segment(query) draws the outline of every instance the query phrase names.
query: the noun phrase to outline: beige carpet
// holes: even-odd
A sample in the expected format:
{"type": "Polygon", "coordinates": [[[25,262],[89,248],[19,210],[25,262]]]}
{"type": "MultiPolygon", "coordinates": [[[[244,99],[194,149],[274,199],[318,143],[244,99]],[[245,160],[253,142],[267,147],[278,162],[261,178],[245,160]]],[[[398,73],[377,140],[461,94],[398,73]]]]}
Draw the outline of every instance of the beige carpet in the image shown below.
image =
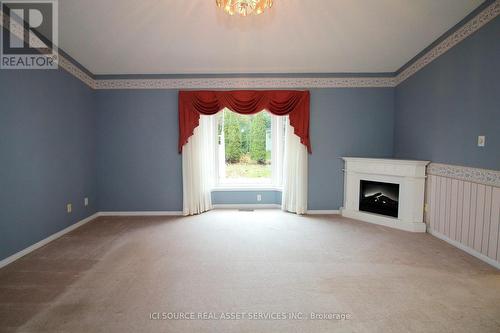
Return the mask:
{"type": "Polygon", "coordinates": [[[154,218],[101,218],[86,225],[0,270],[0,331],[41,332],[374,332],[500,332],[500,275],[499,271],[429,235],[408,233],[333,216],[302,217],[271,210],[251,212],[216,211],[189,218],[168,217],[154,218]],[[186,316],[209,315],[219,320],[150,320],[151,312],[162,316],[179,316],[181,311],[186,316]],[[348,319],[309,320],[310,313],[347,314],[348,319]],[[224,320],[221,313],[234,317],[239,313],[242,320],[224,320]],[[268,316],[276,320],[259,320],[268,316]]]}

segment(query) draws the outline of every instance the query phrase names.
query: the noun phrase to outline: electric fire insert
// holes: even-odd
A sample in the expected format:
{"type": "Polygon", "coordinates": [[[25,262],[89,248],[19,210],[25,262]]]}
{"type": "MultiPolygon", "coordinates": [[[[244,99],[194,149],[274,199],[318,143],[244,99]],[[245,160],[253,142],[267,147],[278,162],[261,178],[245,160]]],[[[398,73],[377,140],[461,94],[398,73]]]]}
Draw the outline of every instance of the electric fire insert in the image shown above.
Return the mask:
{"type": "Polygon", "coordinates": [[[360,180],[360,187],[359,210],[398,218],[399,184],[388,183],[364,180],[360,180]]]}

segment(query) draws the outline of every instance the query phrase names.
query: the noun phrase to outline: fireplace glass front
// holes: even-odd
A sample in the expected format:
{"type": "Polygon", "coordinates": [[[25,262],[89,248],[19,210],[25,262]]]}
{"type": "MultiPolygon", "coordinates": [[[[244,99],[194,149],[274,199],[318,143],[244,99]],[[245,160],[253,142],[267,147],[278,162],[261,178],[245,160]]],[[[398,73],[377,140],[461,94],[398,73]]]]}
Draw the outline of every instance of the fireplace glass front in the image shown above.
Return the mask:
{"type": "Polygon", "coordinates": [[[359,210],[393,217],[398,217],[399,184],[388,183],[364,180],[360,180],[360,187],[359,210]]]}

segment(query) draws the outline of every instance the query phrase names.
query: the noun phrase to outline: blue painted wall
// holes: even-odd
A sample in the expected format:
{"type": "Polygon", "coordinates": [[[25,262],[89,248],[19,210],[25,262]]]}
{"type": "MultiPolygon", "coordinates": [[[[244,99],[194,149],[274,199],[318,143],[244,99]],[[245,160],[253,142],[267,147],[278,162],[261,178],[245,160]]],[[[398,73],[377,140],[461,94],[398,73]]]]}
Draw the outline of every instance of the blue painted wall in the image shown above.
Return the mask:
{"type": "Polygon", "coordinates": [[[341,156],[383,157],[392,157],[393,151],[394,88],[340,88],[338,89],[315,89],[311,91],[311,118],[310,129],[313,153],[309,157],[309,185],[308,206],[309,210],[335,210],[343,205],[343,162],[341,156]]]}
{"type": "Polygon", "coordinates": [[[98,148],[97,152],[99,209],[103,211],[182,211],[182,157],[177,151],[178,132],[177,91],[171,90],[119,90],[115,91],[95,91],[98,113],[98,148]]]}
{"type": "MultiPolygon", "coordinates": [[[[95,92],[98,109],[98,178],[99,210],[106,211],[182,210],[182,170],[181,157],[177,151],[178,127],[177,102],[177,90],[110,90],[95,92]]],[[[309,209],[337,209],[342,205],[343,179],[341,156],[391,157],[393,144],[394,88],[357,89],[316,89],[311,91],[311,139],[313,143],[313,152],[309,160],[309,209]]],[[[214,203],[256,203],[256,193],[242,192],[213,193],[214,203]]],[[[281,199],[272,192],[263,193],[263,203],[279,203],[281,199]]]]}
{"type": "Polygon", "coordinates": [[[95,151],[96,143],[96,123],[93,92],[80,81],[62,70],[0,70],[0,232],[0,260],[13,254],[45,238],[96,212],[97,200],[95,151]],[[66,203],[73,203],[73,213],[66,214],[66,203]],[[84,197],[89,197],[90,203],[89,207],[84,207],[84,197]]]}
{"type": "Polygon", "coordinates": [[[281,195],[281,191],[273,191],[269,190],[265,191],[228,191],[218,190],[212,192],[212,203],[215,204],[276,204],[280,205],[282,196],[281,195]],[[257,201],[257,195],[261,194],[261,201],[257,201]]]}
{"type": "MultiPolygon", "coordinates": [[[[92,91],[81,82],[64,71],[2,71],[0,78],[0,260],[100,210],[105,211],[174,211],[182,209],[182,174],[181,157],[177,152],[177,90],[124,90],[92,91]],[[73,203],[73,213],[68,215],[64,209],[68,202],[73,203]],[[90,197],[90,207],[83,207],[83,197],[90,197]]],[[[312,89],[311,94],[311,134],[313,153],[309,158],[309,209],[327,210],[340,208],[343,200],[343,156],[388,157],[409,158],[495,169],[500,169],[500,45],[500,17],[496,19],[420,71],[396,88],[364,88],[312,89]],[[477,148],[477,135],[486,135],[486,148],[477,148]]],[[[263,194],[262,203],[279,203],[282,195],[275,191],[247,191],[229,192],[217,191],[212,194],[214,203],[257,203],[256,194],[263,194]]]]}
{"type": "Polygon", "coordinates": [[[500,170],[500,16],[491,22],[408,79],[396,88],[395,138],[394,143],[395,157],[430,160],[436,162],[500,170]],[[477,147],[477,135],[486,135],[486,144],[484,148],[477,147]]]}

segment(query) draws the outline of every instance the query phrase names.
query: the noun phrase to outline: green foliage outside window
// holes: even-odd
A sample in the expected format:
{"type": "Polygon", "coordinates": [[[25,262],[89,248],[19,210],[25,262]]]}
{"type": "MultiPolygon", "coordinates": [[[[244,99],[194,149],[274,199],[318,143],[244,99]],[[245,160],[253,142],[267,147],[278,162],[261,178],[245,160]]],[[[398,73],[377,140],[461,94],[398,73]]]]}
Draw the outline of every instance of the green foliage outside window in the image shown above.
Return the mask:
{"type": "Polygon", "coordinates": [[[232,112],[224,112],[224,126],[225,148],[225,156],[226,162],[231,163],[235,163],[239,162],[243,154],[241,140],[241,134],[239,122],[238,115],[232,112]]]}
{"type": "Polygon", "coordinates": [[[266,164],[266,122],[265,115],[262,111],[254,116],[251,124],[250,135],[250,158],[260,164],[266,164]]]}
{"type": "Polygon", "coordinates": [[[220,117],[219,133],[224,130],[225,161],[229,169],[225,169],[228,173],[236,175],[238,174],[256,177],[269,174],[270,170],[267,166],[271,161],[270,141],[266,145],[266,140],[270,140],[271,122],[271,116],[265,112],[261,112],[251,116],[238,114],[228,110],[225,110],[220,117]],[[258,169],[265,167],[264,171],[258,169]]]}

